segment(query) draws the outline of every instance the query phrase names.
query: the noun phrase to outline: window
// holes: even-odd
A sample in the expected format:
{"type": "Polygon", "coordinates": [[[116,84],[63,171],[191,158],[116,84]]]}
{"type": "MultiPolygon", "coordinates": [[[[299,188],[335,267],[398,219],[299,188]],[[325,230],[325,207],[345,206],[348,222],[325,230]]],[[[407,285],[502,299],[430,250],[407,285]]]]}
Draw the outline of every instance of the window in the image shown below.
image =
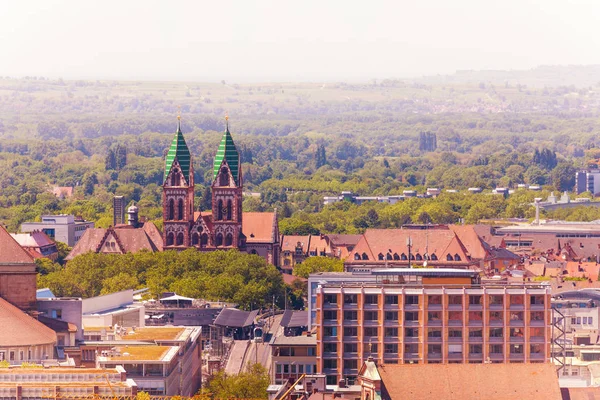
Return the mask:
{"type": "Polygon", "coordinates": [[[230,200],[228,200],[227,205],[227,209],[226,216],[227,220],[231,221],[232,219],[232,209],[233,211],[232,201],[230,200]]]}
{"type": "Polygon", "coordinates": [[[179,199],[178,204],[178,220],[183,220],[184,214],[184,204],[183,199],[179,199]]]}
{"type": "Polygon", "coordinates": [[[493,344],[489,346],[490,352],[490,354],[503,354],[503,345],[501,344],[493,344]]]}
{"type": "Polygon", "coordinates": [[[405,321],[418,321],[419,319],[419,313],[417,312],[405,312],[405,321]]]}
{"type": "Polygon", "coordinates": [[[431,322],[437,322],[442,320],[442,312],[440,311],[430,311],[427,313],[428,317],[428,321],[431,322]]]}
{"type": "Polygon", "coordinates": [[[418,337],[419,335],[419,328],[405,328],[405,337],[418,337]]]}
{"type": "Polygon", "coordinates": [[[499,306],[503,305],[503,295],[490,295],[489,298],[489,304],[491,305],[495,305],[499,306]]]}
{"type": "Polygon", "coordinates": [[[581,317],[576,317],[576,324],[579,325],[581,324],[581,317]]]}
{"type": "Polygon", "coordinates": [[[174,199],[170,199],[169,202],[168,210],[169,220],[174,220],[174,207],[175,209],[174,203],[174,199]]]}
{"type": "Polygon", "coordinates": [[[364,335],[365,337],[374,336],[378,336],[378,328],[376,327],[365,327],[364,330],[364,335]]]}
{"type": "Polygon", "coordinates": [[[324,327],[324,336],[327,337],[336,337],[337,335],[337,327],[324,327]]]}
{"type": "Polygon", "coordinates": [[[482,296],[480,295],[469,295],[469,305],[481,305],[482,303],[482,296]]]}
{"type": "Polygon", "coordinates": [[[428,304],[431,305],[441,305],[442,303],[442,296],[440,295],[429,295],[428,298],[428,304]]]}
{"type": "Polygon", "coordinates": [[[315,356],[316,354],[316,348],[314,347],[308,347],[307,350],[307,356],[315,356]]]}
{"type": "Polygon", "coordinates": [[[542,311],[534,311],[530,313],[531,319],[531,321],[544,321],[544,312],[542,311]]]}
{"type": "Polygon", "coordinates": [[[381,253],[378,254],[378,259],[380,260],[384,260],[384,255],[381,253]]]}
{"type": "Polygon", "coordinates": [[[457,254],[455,254],[454,257],[454,261],[461,261],[461,257],[457,254]]]}
{"type": "Polygon", "coordinates": [[[344,311],[344,320],[353,320],[353,321],[357,320],[357,311],[344,311]]]}
{"type": "Polygon", "coordinates": [[[324,362],[324,368],[327,369],[337,369],[337,359],[325,359],[324,362]]]}
{"type": "Polygon", "coordinates": [[[523,354],[523,345],[510,344],[510,353],[513,354],[523,354]]]}
{"type": "Polygon", "coordinates": [[[367,254],[366,253],[362,253],[362,260],[367,260],[369,259],[367,254]]]}
{"type": "Polygon", "coordinates": [[[219,232],[216,236],[216,238],[215,242],[216,246],[222,246],[223,242],[223,235],[220,233],[219,232]]]}
{"type": "Polygon", "coordinates": [[[378,317],[378,312],[376,311],[365,311],[364,314],[364,320],[367,321],[377,321],[378,317]]]}
{"type": "Polygon", "coordinates": [[[490,328],[489,333],[490,333],[489,335],[490,337],[501,338],[503,337],[503,328],[490,328]]]}
{"type": "Polygon", "coordinates": [[[448,320],[451,321],[460,321],[462,322],[463,317],[463,313],[460,311],[449,311],[448,314],[448,320]]]}
{"type": "Polygon", "coordinates": [[[448,254],[447,255],[447,261],[453,261],[453,259],[452,255],[448,254]]]}
{"type": "Polygon", "coordinates": [[[385,320],[388,321],[397,321],[398,319],[398,312],[396,311],[386,311],[385,314],[385,320]]]}
{"type": "Polygon", "coordinates": [[[510,295],[510,305],[523,305],[524,303],[524,296],[522,295],[510,295]]]}
{"type": "Polygon", "coordinates": [[[530,328],[530,337],[533,338],[544,338],[545,334],[545,328],[537,327],[534,327],[530,328]]]}
{"type": "Polygon", "coordinates": [[[358,344],[356,343],[345,343],[344,346],[344,352],[347,353],[357,353],[358,351],[358,344]]]}
{"type": "Polygon", "coordinates": [[[482,354],[483,350],[483,346],[480,344],[470,344],[469,347],[469,353],[472,354],[482,354]]]}
{"type": "Polygon", "coordinates": [[[408,260],[408,259],[405,253],[402,253],[401,256],[401,260],[408,260]]]}
{"type": "Polygon", "coordinates": [[[357,369],[358,367],[358,360],[346,360],[342,361],[344,362],[343,367],[344,365],[344,369],[357,369]]]}
{"type": "Polygon", "coordinates": [[[544,296],[542,295],[531,295],[530,298],[530,304],[533,305],[543,305],[544,303],[544,296]]]}
{"type": "Polygon", "coordinates": [[[325,310],[323,314],[324,314],[324,319],[327,320],[337,320],[337,310],[325,310]]]}
{"type": "Polygon", "coordinates": [[[441,338],[442,336],[442,330],[439,328],[428,328],[428,338],[441,338]]]}
{"type": "Polygon", "coordinates": [[[483,312],[479,311],[469,311],[468,315],[469,321],[470,322],[472,322],[481,323],[483,319],[483,312]]]}
{"type": "Polygon", "coordinates": [[[324,297],[324,303],[327,304],[336,305],[337,303],[337,294],[325,294],[324,297]]]}
{"type": "Polygon", "coordinates": [[[462,338],[462,330],[460,329],[449,329],[448,332],[448,337],[451,338],[462,338]]]}
{"type": "Polygon", "coordinates": [[[352,336],[358,336],[358,332],[357,327],[344,327],[344,328],[343,332],[345,337],[352,336]]]}
{"type": "Polygon", "coordinates": [[[19,351],[19,357],[20,361],[24,361],[24,351],[20,350],[22,351],[19,351]]]}
{"type": "Polygon", "coordinates": [[[522,322],[523,320],[523,312],[511,312],[510,315],[510,321],[513,322],[522,322]]]}
{"type": "Polygon", "coordinates": [[[357,304],[357,298],[358,298],[357,294],[344,294],[344,304],[357,304]]]}
{"type": "Polygon", "coordinates": [[[396,295],[386,295],[385,298],[385,304],[393,305],[397,305],[398,303],[398,296],[396,295]]]}
{"type": "Polygon", "coordinates": [[[15,353],[14,351],[10,351],[9,354],[9,358],[10,356],[9,360],[11,361],[15,361],[15,353]]]}
{"type": "Polygon", "coordinates": [[[389,354],[397,354],[398,352],[398,344],[394,343],[386,343],[384,346],[384,353],[389,354]]]}
{"type": "Polygon", "coordinates": [[[378,296],[376,295],[365,295],[364,298],[364,304],[378,304],[378,296]]]}
{"type": "Polygon", "coordinates": [[[513,338],[522,338],[524,337],[524,333],[522,328],[510,328],[510,337],[513,338]]]}
{"type": "Polygon", "coordinates": [[[503,321],[503,312],[499,311],[492,311],[489,313],[489,317],[490,321],[503,321]]]}
{"type": "MultiPolygon", "coordinates": [[[[337,343],[329,343],[327,342],[323,344],[323,351],[326,353],[336,353],[337,351],[337,343]]],[[[280,353],[281,356],[286,356],[286,354],[284,354],[280,353]]]]}
{"type": "Polygon", "coordinates": [[[418,354],[418,344],[405,344],[405,354],[410,354],[408,355],[416,354],[414,355],[418,354]]]}
{"type": "Polygon", "coordinates": [[[388,337],[397,337],[398,335],[398,328],[394,328],[386,327],[385,330],[385,336],[388,337]]]}
{"type": "Polygon", "coordinates": [[[533,354],[540,354],[544,352],[544,348],[542,344],[530,344],[530,353],[533,354]]]}
{"type": "Polygon", "coordinates": [[[410,305],[418,305],[419,303],[419,296],[415,295],[406,295],[405,298],[405,304],[410,305]]]}
{"type": "Polygon", "coordinates": [[[428,344],[428,355],[435,356],[441,356],[442,350],[441,345],[439,344],[428,344]]]}
{"type": "Polygon", "coordinates": [[[448,304],[451,305],[462,305],[462,302],[463,296],[459,295],[449,295],[448,298],[448,304]]]}

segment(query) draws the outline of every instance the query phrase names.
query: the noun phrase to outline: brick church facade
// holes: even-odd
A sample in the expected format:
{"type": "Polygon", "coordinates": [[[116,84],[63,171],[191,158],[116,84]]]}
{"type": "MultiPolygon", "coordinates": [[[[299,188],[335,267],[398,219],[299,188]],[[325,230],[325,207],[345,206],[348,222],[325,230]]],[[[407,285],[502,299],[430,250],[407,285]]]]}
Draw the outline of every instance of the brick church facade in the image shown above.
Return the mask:
{"type": "Polygon", "coordinates": [[[200,212],[194,209],[194,177],[193,160],[182,133],[180,122],[167,154],[164,177],[162,202],[163,206],[163,250],[179,250],[193,247],[201,251],[208,251],[234,249],[262,256],[271,264],[278,265],[280,245],[277,216],[276,212],[246,213],[242,212],[243,191],[243,177],[240,158],[229,129],[228,121],[213,163],[213,180],[211,185],[212,201],[212,210],[200,212]]]}

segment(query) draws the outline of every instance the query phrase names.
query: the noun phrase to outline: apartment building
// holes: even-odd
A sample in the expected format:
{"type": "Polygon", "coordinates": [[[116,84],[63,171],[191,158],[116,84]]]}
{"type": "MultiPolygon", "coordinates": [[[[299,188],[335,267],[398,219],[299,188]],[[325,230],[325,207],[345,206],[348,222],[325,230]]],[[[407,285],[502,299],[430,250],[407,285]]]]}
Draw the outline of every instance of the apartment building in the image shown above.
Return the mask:
{"type": "Polygon", "coordinates": [[[291,379],[295,381],[304,374],[310,375],[316,373],[316,337],[308,332],[308,335],[294,336],[274,336],[270,344],[272,357],[271,372],[271,383],[278,384],[282,384],[291,379]]]}
{"type": "Polygon", "coordinates": [[[472,270],[420,268],[389,268],[372,270],[377,281],[369,283],[330,283],[317,287],[317,372],[326,374],[328,384],[336,384],[342,377],[353,383],[363,362],[371,356],[378,364],[437,363],[503,363],[548,362],[550,355],[550,335],[551,315],[549,286],[534,284],[481,284],[478,272],[472,270]]]}

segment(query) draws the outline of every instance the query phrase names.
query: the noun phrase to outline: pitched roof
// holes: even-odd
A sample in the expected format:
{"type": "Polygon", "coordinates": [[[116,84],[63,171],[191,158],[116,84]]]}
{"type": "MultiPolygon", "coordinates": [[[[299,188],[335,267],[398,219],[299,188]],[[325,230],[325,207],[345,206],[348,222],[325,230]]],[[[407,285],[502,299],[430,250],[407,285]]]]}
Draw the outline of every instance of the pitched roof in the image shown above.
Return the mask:
{"type": "Polygon", "coordinates": [[[0,297],[0,326],[3,326],[0,330],[0,343],[3,346],[22,346],[52,344],[57,342],[56,332],[25,313],[5,300],[0,297]]]}
{"type": "Polygon", "coordinates": [[[326,234],[331,243],[335,246],[348,246],[348,245],[352,246],[357,244],[361,240],[362,235],[340,234],[326,234]]]}
{"type": "Polygon", "coordinates": [[[255,310],[250,312],[240,310],[232,308],[223,308],[215,320],[213,324],[218,326],[233,327],[244,327],[248,326],[253,325],[259,310],[255,310]]]}
{"type": "Polygon", "coordinates": [[[478,259],[482,260],[486,258],[487,254],[486,250],[482,242],[473,225],[450,225],[449,228],[455,233],[466,248],[469,254],[472,259],[478,259]]]}
{"type": "Polygon", "coordinates": [[[179,120],[177,131],[174,136],[167,154],[165,163],[166,163],[164,176],[164,180],[166,180],[172,167],[174,161],[177,159],[187,183],[190,179],[191,154],[181,131],[181,125],[179,120]]]}
{"type": "Polygon", "coordinates": [[[16,233],[11,235],[21,246],[26,247],[41,247],[55,244],[43,231],[35,230],[27,233],[16,233]]]}
{"type": "Polygon", "coordinates": [[[281,320],[280,325],[284,327],[303,327],[308,325],[308,311],[300,311],[286,310],[283,315],[281,320]]]}
{"type": "Polygon", "coordinates": [[[34,264],[34,259],[30,254],[20,246],[18,242],[8,233],[4,227],[0,226],[0,264],[34,264]]]}
{"type": "Polygon", "coordinates": [[[213,167],[213,181],[217,176],[224,159],[226,160],[236,184],[239,184],[238,176],[239,174],[240,158],[229,129],[228,124],[225,132],[224,132],[215,157],[213,167]]]}
{"type": "Polygon", "coordinates": [[[419,230],[405,229],[367,229],[362,238],[345,260],[346,263],[351,263],[360,262],[354,260],[354,255],[366,253],[370,262],[374,261],[378,261],[378,254],[387,255],[390,251],[399,255],[403,254],[408,255],[408,250],[407,241],[409,237],[412,243],[411,250],[412,255],[420,254],[422,256],[426,253],[430,256],[434,254],[438,257],[439,263],[446,264],[462,264],[470,262],[466,249],[453,231],[444,229],[419,230]],[[447,254],[455,255],[456,254],[460,256],[461,261],[446,261],[447,254]]]}
{"type": "Polygon", "coordinates": [[[161,232],[158,229],[154,223],[150,221],[146,221],[143,225],[143,229],[151,240],[154,245],[160,250],[163,246],[163,240],[161,232]]]}
{"type": "Polygon", "coordinates": [[[600,264],[593,262],[584,262],[580,263],[571,261],[566,263],[566,269],[570,277],[583,277],[590,278],[597,281],[599,275],[600,269],[600,264]]]}
{"type": "Polygon", "coordinates": [[[304,252],[308,251],[309,242],[311,237],[310,235],[303,236],[295,235],[282,235],[281,251],[289,251],[294,252],[296,247],[297,243],[300,242],[303,248],[304,252]]]}
{"type": "Polygon", "coordinates": [[[276,241],[277,233],[273,231],[276,224],[276,213],[272,212],[242,212],[242,229],[248,243],[259,242],[266,242],[271,243],[276,241]]]}
{"type": "Polygon", "coordinates": [[[153,252],[162,250],[162,238],[157,237],[155,230],[158,231],[156,227],[145,227],[146,223],[143,228],[134,228],[130,226],[125,226],[105,229],[101,228],[87,228],[84,233],[66,258],[66,260],[70,260],[77,256],[91,251],[97,253],[101,252],[102,247],[109,236],[114,236],[119,245],[119,251],[114,251],[117,253],[131,253],[143,250],[147,250],[153,252]],[[155,236],[159,243],[154,242],[155,236]]]}
{"type": "Polygon", "coordinates": [[[560,400],[561,396],[555,365],[548,363],[534,363],[512,364],[495,363],[491,364],[412,364],[382,365],[377,368],[382,380],[383,385],[391,400],[412,398],[413,399],[478,399],[482,400],[531,399],[560,400]]]}

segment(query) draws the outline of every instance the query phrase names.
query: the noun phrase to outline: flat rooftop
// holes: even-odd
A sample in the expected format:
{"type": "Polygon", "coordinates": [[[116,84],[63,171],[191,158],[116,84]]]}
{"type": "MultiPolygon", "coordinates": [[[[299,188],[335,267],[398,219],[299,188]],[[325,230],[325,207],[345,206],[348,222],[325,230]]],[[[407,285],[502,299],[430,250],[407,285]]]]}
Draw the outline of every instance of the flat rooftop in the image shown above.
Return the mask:
{"type": "Polygon", "coordinates": [[[190,335],[183,335],[186,331],[186,327],[146,327],[142,328],[136,328],[134,332],[128,329],[127,334],[120,336],[122,340],[143,341],[153,340],[164,341],[169,341],[184,340],[190,335]]]}
{"type": "Polygon", "coordinates": [[[117,346],[112,354],[107,356],[99,356],[97,361],[124,362],[128,361],[169,362],[177,353],[180,347],[176,346],[167,346],[149,345],[147,346],[117,346]]]}
{"type": "Polygon", "coordinates": [[[287,336],[281,335],[276,337],[272,340],[271,345],[276,345],[305,346],[316,345],[317,341],[316,334],[309,336],[305,335],[297,336],[287,336]]]}

